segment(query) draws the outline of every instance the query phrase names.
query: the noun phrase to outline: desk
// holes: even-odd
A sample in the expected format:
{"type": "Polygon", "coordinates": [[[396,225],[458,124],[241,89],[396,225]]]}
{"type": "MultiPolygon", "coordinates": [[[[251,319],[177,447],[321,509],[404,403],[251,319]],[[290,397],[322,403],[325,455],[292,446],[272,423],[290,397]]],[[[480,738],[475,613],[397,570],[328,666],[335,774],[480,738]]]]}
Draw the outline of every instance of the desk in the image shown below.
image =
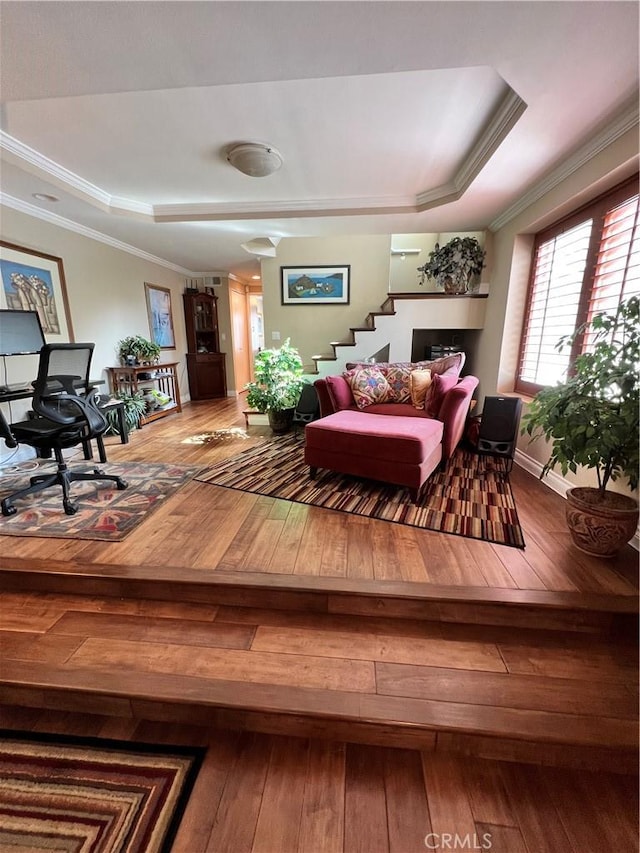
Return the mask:
{"type": "MultiPolygon", "coordinates": [[[[122,444],[128,443],[129,439],[124,410],[124,403],[116,399],[110,399],[99,405],[99,408],[104,412],[114,409],[116,410],[120,435],[120,440],[122,444]]],[[[33,395],[33,389],[24,389],[20,390],[15,390],[4,393],[0,392],[0,403],[9,403],[14,401],[31,399],[33,395]]],[[[106,462],[106,450],[105,452],[102,436],[98,436],[97,441],[100,462],[106,462]]],[[[88,440],[83,446],[85,459],[91,459],[93,456],[91,444],[88,440]]],[[[90,387],[96,387],[105,384],[105,380],[99,379],[94,380],[90,380],[90,387]]]]}

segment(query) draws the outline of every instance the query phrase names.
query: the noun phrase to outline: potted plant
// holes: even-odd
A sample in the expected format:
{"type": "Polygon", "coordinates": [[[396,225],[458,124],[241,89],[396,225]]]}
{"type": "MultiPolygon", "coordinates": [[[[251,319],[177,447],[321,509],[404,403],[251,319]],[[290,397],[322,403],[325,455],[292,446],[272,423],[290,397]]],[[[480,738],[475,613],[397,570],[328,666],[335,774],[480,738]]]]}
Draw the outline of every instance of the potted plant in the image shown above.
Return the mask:
{"type": "Polygon", "coordinates": [[[290,346],[290,340],[286,339],[280,348],[261,350],[256,356],[254,370],[255,380],[244,386],[248,390],[247,401],[249,406],[259,412],[268,414],[270,426],[275,433],[286,432],[291,426],[294,410],[299,398],[304,382],[302,378],[303,364],[297,349],[290,346]]]}
{"type": "Polygon", "coordinates": [[[118,342],[118,347],[117,352],[122,364],[130,366],[147,363],[151,364],[156,363],[159,359],[161,351],[160,345],[149,340],[139,335],[133,335],[125,338],[118,342]]]}
{"type": "Polygon", "coordinates": [[[638,504],[634,497],[607,489],[608,484],[625,477],[632,491],[638,486],[639,444],[639,298],[633,297],[619,305],[615,312],[599,314],[574,334],[560,339],[557,349],[572,344],[588,330],[594,342],[591,351],[576,357],[574,371],[565,382],[541,390],[533,400],[525,417],[523,431],[534,439],[542,435],[551,441],[551,455],[540,476],[559,465],[564,474],[581,466],[596,471],[598,487],[576,487],[568,490],[566,516],[573,542],[580,550],[603,557],[613,556],[635,533],[638,521],[638,504]]]}
{"type": "MultiPolygon", "coordinates": [[[[128,394],[120,391],[113,396],[124,403],[124,417],[128,433],[138,428],[141,415],[145,414],[147,407],[141,393],[128,394]]],[[[109,425],[109,432],[113,434],[119,434],[117,414],[114,410],[106,410],[105,415],[109,425]]]]}
{"type": "Polygon", "coordinates": [[[476,238],[466,237],[455,237],[442,247],[437,243],[423,266],[417,268],[421,274],[419,284],[423,285],[426,278],[432,279],[449,294],[463,294],[469,291],[473,277],[479,274],[485,266],[485,252],[476,238]]]}

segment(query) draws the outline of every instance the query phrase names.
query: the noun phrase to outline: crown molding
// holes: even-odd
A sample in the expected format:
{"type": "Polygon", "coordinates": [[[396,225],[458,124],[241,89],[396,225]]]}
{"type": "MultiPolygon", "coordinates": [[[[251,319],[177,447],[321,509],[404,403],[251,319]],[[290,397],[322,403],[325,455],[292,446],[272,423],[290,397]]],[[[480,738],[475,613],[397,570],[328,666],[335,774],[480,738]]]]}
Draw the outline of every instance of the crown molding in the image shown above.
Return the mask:
{"type": "Polygon", "coordinates": [[[154,209],[154,222],[199,221],[221,219],[277,218],[289,215],[297,217],[314,216],[327,216],[355,214],[393,213],[416,212],[415,198],[411,197],[374,197],[370,198],[335,199],[273,202],[213,203],[157,205],[154,209]]]}
{"type": "Polygon", "coordinates": [[[533,186],[511,206],[504,211],[489,224],[490,231],[497,231],[583,166],[614,142],[626,132],[638,126],[639,120],[639,110],[638,101],[635,97],[628,107],[615,119],[586,143],[578,148],[569,158],[564,160],[544,178],[533,186]]]}
{"type": "Polygon", "coordinates": [[[451,181],[436,188],[419,193],[416,198],[417,210],[421,211],[448,203],[459,199],[484,167],[507,136],[526,109],[528,105],[510,88],[485,126],[479,138],[466,155],[462,164],[451,181]]]}
{"type": "Polygon", "coordinates": [[[119,250],[179,273],[188,277],[193,277],[197,274],[189,270],[97,231],[55,214],[3,193],[0,197],[0,203],[7,207],[57,226],[102,243],[119,250]]]}

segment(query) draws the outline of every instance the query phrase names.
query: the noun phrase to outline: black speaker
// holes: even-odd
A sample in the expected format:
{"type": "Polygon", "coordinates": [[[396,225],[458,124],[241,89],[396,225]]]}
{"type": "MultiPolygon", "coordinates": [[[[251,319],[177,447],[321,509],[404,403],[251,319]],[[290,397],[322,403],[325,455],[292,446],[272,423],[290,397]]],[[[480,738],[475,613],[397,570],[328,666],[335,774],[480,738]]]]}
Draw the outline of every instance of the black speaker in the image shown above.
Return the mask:
{"type": "Polygon", "coordinates": [[[522,400],[517,397],[485,397],[478,438],[478,450],[483,453],[513,458],[515,450],[522,408],[522,400]]]}

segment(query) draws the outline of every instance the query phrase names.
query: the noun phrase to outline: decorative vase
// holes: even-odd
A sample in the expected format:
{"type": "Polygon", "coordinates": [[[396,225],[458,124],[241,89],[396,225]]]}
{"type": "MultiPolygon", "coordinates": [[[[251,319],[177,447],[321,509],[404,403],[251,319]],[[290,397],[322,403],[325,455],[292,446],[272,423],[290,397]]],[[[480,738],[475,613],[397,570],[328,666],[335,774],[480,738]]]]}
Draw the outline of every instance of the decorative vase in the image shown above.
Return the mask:
{"type": "Polygon", "coordinates": [[[268,410],[268,416],[269,424],[272,430],[276,434],[280,434],[288,432],[291,428],[293,421],[293,417],[295,409],[291,408],[292,409],[280,410],[268,410]]]}
{"type": "Polygon", "coordinates": [[[437,284],[443,289],[446,294],[453,295],[458,295],[468,293],[471,275],[467,273],[447,274],[442,273],[437,278],[437,284]]]}
{"type": "Polygon", "coordinates": [[[638,526],[639,512],[638,504],[632,497],[606,490],[603,498],[598,489],[590,487],[575,487],[567,490],[566,518],[572,540],[576,547],[587,554],[607,558],[614,557],[634,535],[638,526]]]}

